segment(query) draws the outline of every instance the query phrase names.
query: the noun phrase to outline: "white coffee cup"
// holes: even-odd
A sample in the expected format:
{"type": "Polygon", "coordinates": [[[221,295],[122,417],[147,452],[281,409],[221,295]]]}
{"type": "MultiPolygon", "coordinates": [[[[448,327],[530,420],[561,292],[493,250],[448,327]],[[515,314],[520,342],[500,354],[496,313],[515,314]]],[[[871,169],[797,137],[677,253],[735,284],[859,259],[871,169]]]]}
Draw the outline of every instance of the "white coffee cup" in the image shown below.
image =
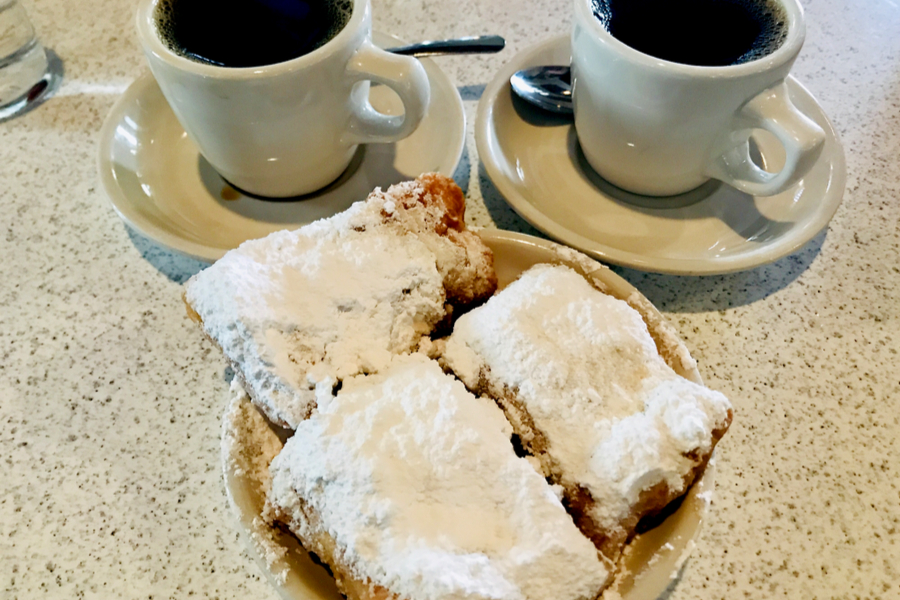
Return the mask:
{"type": "Polygon", "coordinates": [[[325,44],[306,54],[287,61],[256,67],[223,67],[191,60],[172,50],[158,32],[156,9],[159,0],[140,0],[136,27],[153,75],[182,126],[203,155],[226,180],[242,190],[268,197],[288,197],[310,193],[331,183],[347,168],[358,144],[395,141],[411,135],[425,115],[429,102],[430,84],[422,66],[416,58],[391,54],[375,47],[371,40],[371,10],[369,0],[352,0],[352,13],[344,28],[325,44]],[[387,85],[399,95],[406,112],[401,116],[387,116],[374,110],[368,100],[369,81],[387,85]]]}
{"type": "Polygon", "coordinates": [[[572,70],[576,133],[585,158],[598,174],[615,185],[635,193],[656,196],[674,195],[696,188],[712,177],[752,195],[774,195],[792,186],[809,170],[820,154],[826,137],[822,129],[792,104],[784,81],[803,44],[805,30],[802,9],[796,0],[768,0],[781,6],[786,22],[786,38],[772,53],[743,64],[709,67],[670,62],[639,52],[613,37],[593,14],[591,0],[575,0],[572,46],[572,70]],[[766,172],[751,160],[749,138],[754,128],[771,132],[784,147],[786,158],[783,168],[776,173],[766,172]]]}

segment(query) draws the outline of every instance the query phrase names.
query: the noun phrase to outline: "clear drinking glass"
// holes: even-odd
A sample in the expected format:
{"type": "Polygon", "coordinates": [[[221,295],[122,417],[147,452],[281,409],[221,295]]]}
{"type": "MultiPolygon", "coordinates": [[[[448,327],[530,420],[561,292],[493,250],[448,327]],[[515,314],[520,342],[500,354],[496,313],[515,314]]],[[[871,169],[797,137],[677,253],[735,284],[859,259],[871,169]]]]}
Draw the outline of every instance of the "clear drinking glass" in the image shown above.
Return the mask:
{"type": "Polygon", "coordinates": [[[47,94],[52,80],[46,51],[37,38],[33,27],[24,9],[18,0],[0,0],[0,121],[5,120],[27,109],[47,94]]]}

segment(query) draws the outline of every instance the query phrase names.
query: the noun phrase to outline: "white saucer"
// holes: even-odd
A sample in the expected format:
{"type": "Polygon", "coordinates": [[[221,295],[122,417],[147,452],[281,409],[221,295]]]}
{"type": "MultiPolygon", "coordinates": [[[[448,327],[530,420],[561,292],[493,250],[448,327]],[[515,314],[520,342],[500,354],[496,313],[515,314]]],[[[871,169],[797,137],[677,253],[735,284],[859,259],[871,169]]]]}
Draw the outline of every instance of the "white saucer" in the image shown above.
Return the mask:
{"type": "MultiPolygon", "coordinates": [[[[845,160],[842,146],[829,120],[810,93],[791,77],[788,84],[793,102],[825,130],[827,138],[822,156],[806,177],[788,191],[773,197],[753,197],[714,181],[688,193],[664,200],[630,194],[604,181],[588,165],[579,148],[572,120],[550,116],[513,97],[508,82],[513,72],[529,66],[570,63],[570,38],[563,34],[517,54],[488,85],[479,104],[475,133],[478,152],[493,183],[517,213],[546,234],[605,262],[661,273],[701,275],[735,272],[771,262],[800,248],[827,225],[841,202],[845,184],[845,160]],[[668,209],[659,208],[662,202],[670,202],[668,209]]],[[[754,135],[762,165],[774,170],[784,164],[783,148],[768,135],[754,135]]]]}
{"type": "MultiPolygon", "coordinates": [[[[213,261],[244,241],[261,237],[280,229],[295,228],[346,209],[353,202],[364,199],[377,185],[383,187],[433,170],[452,177],[465,144],[465,116],[461,99],[455,86],[432,60],[421,60],[431,83],[431,102],[427,115],[413,135],[396,143],[361,146],[347,171],[329,187],[298,200],[264,201],[245,196],[227,184],[201,156],[180,125],[149,72],[136,80],[115,103],[100,133],[99,168],[102,184],[117,213],[127,224],[158,243],[201,260],[213,261]]],[[[403,114],[399,98],[385,86],[372,86],[370,97],[373,107],[387,114],[403,114]]],[[[378,45],[401,45],[402,41],[376,32],[372,37],[378,45]]]]}
{"type": "MultiPolygon", "coordinates": [[[[244,540],[262,571],[284,600],[341,600],[334,582],[325,569],[315,564],[294,536],[266,524],[262,516],[265,499],[260,470],[267,470],[271,456],[266,457],[260,448],[269,449],[273,455],[290,433],[272,425],[241,395],[236,397],[223,418],[222,461],[226,493],[240,524],[244,540]],[[250,416],[249,423],[239,426],[235,422],[242,413],[250,416]]],[[[663,521],[653,528],[639,534],[627,545],[621,564],[622,568],[610,588],[607,596],[628,600],[648,600],[658,598],[671,584],[690,554],[707,512],[714,487],[715,461],[713,457],[700,477],[663,521]]],[[[664,319],[636,289],[609,269],[597,264],[578,263],[559,253],[557,244],[531,236],[500,230],[486,229],[478,232],[494,254],[499,283],[502,288],[535,264],[546,262],[563,263],[586,273],[616,297],[639,307],[652,332],[664,319]]],[[[681,375],[698,383],[702,383],[697,367],[687,368],[682,362],[673,362],[671,366],[681,375]]],[[[684,349],[683,342],[672,340],[684,349]]]]}

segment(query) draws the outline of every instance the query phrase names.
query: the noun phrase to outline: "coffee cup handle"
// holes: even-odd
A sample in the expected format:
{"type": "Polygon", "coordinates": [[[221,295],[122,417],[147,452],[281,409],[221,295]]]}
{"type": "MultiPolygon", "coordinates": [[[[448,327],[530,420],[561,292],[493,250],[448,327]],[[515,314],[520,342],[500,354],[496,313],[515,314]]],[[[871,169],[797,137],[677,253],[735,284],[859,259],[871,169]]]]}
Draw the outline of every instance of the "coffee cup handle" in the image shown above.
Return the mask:
{"type": "Polygon", "coordinates": [[[820,156],[824,145],[825,135],[823,129],[798,109],[790,99],[786,84],[782,82],[765,90],[743,105],[736,117],[734,126],[725,143],[729,148],[714,159],[706,174],[751,195],[768,196],[780,193],[793,185],[806,174],[820,156]],[[751,130],[756,128],[766,130],[773,134],[783,146],[785,151],[785,164],[779,172],[773,173],[761,168],[751,159],[749,141],[751,130]]]}
{"type": "Polygon", "coordinates": [[[349,144],[394,142],[409,136],[418,126],[426,113],[430,98],[430,85],[426,72],[417,58],[392,54],[374,46],[370,41],[366,41],[354,54],[348,63],[347,74],[351,83],[366,80],[386,85],[396,92],[403,104],[405,111],[404,115],[396,116],[385,115],[374,109],[363,94],[354,94],[351,100],[353,104],[350,125],[343,139],[349,144]]]}

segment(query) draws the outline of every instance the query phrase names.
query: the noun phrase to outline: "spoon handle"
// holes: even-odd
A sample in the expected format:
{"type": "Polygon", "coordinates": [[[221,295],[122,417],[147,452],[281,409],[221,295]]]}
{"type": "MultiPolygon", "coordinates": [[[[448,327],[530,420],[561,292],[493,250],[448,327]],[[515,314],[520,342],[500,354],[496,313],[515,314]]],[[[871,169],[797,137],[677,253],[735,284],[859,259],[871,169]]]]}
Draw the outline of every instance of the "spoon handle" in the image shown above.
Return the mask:
{"type": "Polygon", "coordinates": [[[497,53],[505,47],[505,40],[501,36],[493,35],[423,42],[404,46],[386,49],[391,53],[419,57],[454,54],[497,53]]]}

